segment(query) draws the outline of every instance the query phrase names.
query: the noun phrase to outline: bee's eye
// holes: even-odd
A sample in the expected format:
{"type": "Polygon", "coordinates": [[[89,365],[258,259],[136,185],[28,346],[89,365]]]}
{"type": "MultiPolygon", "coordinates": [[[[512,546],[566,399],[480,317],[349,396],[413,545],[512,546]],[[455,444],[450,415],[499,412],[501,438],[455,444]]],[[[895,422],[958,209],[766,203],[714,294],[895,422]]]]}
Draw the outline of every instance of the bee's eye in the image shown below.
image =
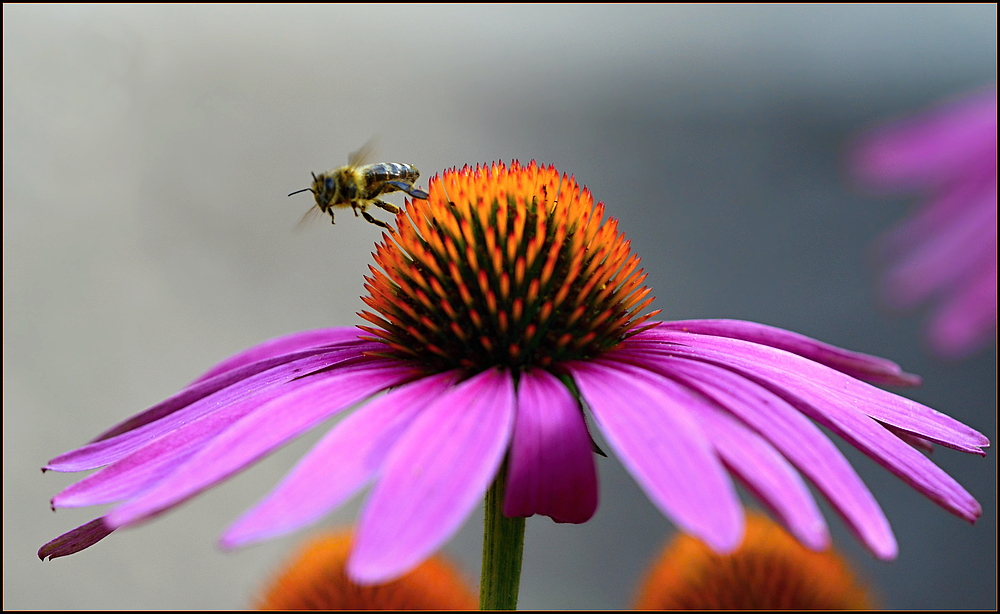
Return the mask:
{"type": "Polygon", "coordinates": [[[333,179],[334,178],[326,178],[324,183],[326,190],[328,190],[332,191],[334,188],[335,183],[333,179]]]}

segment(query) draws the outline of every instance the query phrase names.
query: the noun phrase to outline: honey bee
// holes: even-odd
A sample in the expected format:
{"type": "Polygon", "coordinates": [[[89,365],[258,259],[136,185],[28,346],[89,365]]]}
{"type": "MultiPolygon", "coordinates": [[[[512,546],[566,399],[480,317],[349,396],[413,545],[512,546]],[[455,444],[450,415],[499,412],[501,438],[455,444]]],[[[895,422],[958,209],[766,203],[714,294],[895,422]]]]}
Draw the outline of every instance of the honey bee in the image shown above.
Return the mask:
{"type": "Polygon", "coordinates": [[[370,223],[388,229],[389,225],[371,216],[367,210],[372,204],[395,215],[401,212],[399,208],[378,198],[384,194],[399,191],[405,192],[414,198],[427,199],[429,194],[413,186],[420,174],[414,165],[402,163],[366,163],[372,156],[373,147],[370,142],[359,150],[350,154],[347,165],[317,175],[312,173],[313,181],[311,187],[293,192],[288,196],[307,191],[314,193],[315,204],[305,215],[300,224],[318,213],[328,213],[334,223],[334,208],[351,206],[357,218],[359,213],[370,223]]]}

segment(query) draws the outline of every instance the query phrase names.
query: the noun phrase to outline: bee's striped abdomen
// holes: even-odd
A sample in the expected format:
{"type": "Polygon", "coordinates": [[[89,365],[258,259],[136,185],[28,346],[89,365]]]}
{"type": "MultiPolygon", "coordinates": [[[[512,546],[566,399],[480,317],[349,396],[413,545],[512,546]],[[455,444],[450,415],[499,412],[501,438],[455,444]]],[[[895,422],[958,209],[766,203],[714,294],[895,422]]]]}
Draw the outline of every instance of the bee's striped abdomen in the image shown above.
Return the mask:
{"type": "Polygon", "coordinates": [[[410,184],[414,183],[419,178],[419,172],[413,165],[402,163],[378,163],[364,167],[364,175],[369,185],[381,184],[386,181],[399,181],[410,184]]]}

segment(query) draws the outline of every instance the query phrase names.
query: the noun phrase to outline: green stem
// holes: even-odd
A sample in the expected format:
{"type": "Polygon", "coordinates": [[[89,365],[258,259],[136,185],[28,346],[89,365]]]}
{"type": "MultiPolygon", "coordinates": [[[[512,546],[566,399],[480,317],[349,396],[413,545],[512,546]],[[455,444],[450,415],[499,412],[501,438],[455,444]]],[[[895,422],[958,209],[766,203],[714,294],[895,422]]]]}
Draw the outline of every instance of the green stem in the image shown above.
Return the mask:
{"type": "Polygon", "coordinates": [[[505,461],[486,494],[480,599],[480,610],[516,610],[519,589],[525,521],[524,517],[508,518],[502,512],[508,465],[505,461]]]}

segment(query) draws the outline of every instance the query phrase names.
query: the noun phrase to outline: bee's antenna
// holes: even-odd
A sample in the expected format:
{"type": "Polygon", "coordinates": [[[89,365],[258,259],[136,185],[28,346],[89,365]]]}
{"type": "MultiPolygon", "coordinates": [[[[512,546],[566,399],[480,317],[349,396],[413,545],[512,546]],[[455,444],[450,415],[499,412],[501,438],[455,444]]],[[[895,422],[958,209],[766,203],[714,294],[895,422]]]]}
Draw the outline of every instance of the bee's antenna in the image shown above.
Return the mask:
{"type": "Polygon", "coordinates": [[[311,192],[315,193],[312,188],[305,188],[297,191],[291,192],[293,193],[288,194],[288,196],[291,196],[299,193],[308,191],[311,192]]]}

